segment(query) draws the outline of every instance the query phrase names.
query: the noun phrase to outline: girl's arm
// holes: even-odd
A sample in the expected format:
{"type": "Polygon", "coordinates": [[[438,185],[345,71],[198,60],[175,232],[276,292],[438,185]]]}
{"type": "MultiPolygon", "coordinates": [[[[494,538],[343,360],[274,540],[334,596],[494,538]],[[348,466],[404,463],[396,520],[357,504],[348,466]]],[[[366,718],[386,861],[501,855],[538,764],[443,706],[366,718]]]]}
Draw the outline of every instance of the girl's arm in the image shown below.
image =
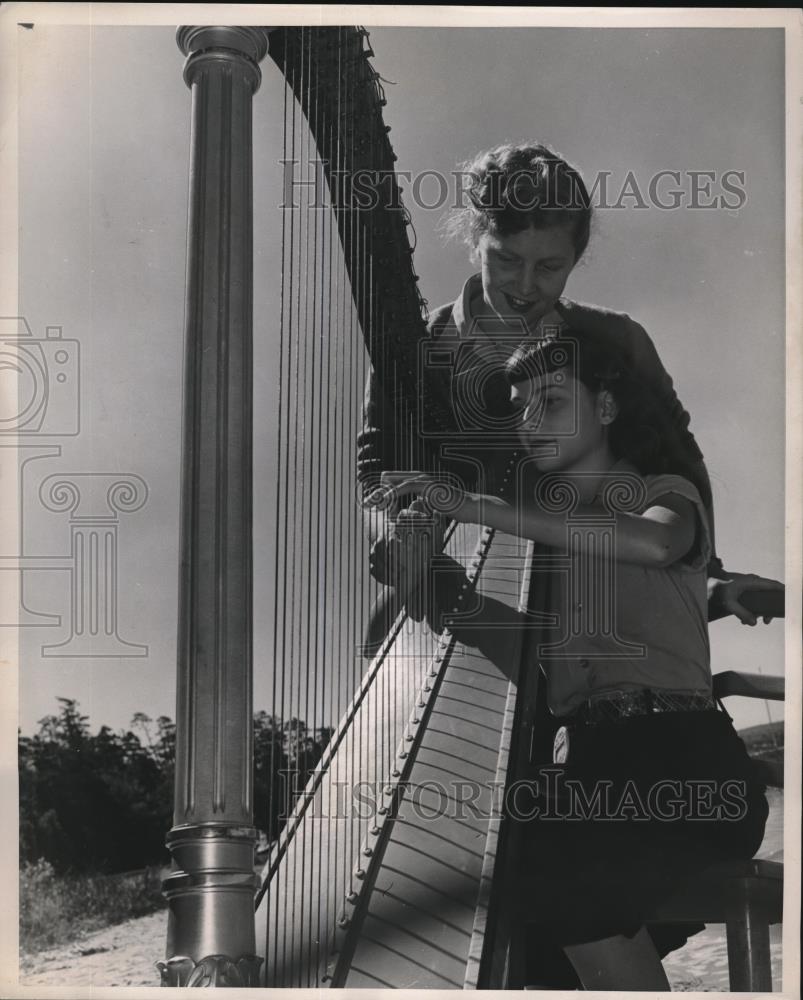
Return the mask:
{"type": "MultiPolygon", "coordinates": [[[[610,535],[611,517],[615,517],[617,561],[658,568],[671,565],[686,554],[695,543],[695,506],[683,496],[665,496],[642,514],[609,514],[601,507],[577,507],[572,513],[573,518],[587,515],[578,539],[581,548],[594,546],[598,553],[597,539],[610,535]],[[591,520],[595,514],[600,518],[599,527],[595,529],[591,520]]],[[[563,548],[566,544],[567,515],[563,514],[550,514],[532,505],[516,508],[495,497],[467,494],[465,500],[454,515],[455,520],[479,524],[556,548],[563,548]]]]}
{"type": "MultiPolygon", "coordinates": [[[[615,518],[616,560],[656,568],[667,567],[685,556],[693,546],[696,534],[694,505],[688,500],[675,494],[663,498],[641,514],[619,513],[610,516],[602,507],[588,506],[575,508],[571,517],[585,517],[582,531],[576,536],[581,549],[594,545],[594,551],[599,552],[597,540],[610,534],[611,518],[615,518]],[[591,519],[599,516],[599,527],[595,528],[591,519]]],[[[455,520],[476,523],[558,548],[566,547],[568,515],[545,512],[532,505],[515,508],[494,497],[467,494],[464,501],[453,515],[455,520]]]]}
{"type": "MultiPolygon", "coordinates": [[[[653,568],[666,567],[684,557],[694,545],[696,536],[696,511],[690,500],[676,494],[669,494],[661,498],[641,514],[620,513],[613,515],[596,506],[576,507],[572,513],[572,518],[584,516],[584,530],[579,535],[579,544],[599,551],[597,540],[610,535],[611,517],[615,518],[617,560],[653,568]],[[599,518],[599,527],[595,529],[593,521],[595,517],[599,518]]],[[[445,495],[442,483],[425,474],[421,474],[393,484],[393,488],[405,493],[415,491],[432,507],[436,505],[438,496],[444,496],[444,509],[457,522],[480,524],[512,535],[537,541],[554,548],[566,548],[568,517],[563,513],[550,513],[530,504],[515,508],[497,497],[466,492],[450,487],[445,495]]],[[[414,528],[416,518],[404,519],[400,526],[414,528]]]]}

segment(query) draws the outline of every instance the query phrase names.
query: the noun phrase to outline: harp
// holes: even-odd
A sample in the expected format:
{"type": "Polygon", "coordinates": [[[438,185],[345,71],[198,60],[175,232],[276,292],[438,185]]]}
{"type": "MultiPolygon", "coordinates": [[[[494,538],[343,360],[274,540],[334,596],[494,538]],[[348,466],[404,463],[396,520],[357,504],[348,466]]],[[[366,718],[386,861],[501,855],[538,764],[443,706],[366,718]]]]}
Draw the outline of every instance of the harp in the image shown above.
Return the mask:
{"type": "Polygon", "coordinates": [[[464,527],[447,531],[440,584],[454,599],[452,625],[432,631],[401,613],[370,663],[358,653],[367,611],[367,551],[350,468],[361,391],[370,361],[395,428],[393,461],[406,469],[433,458],[420,423],[447,433],[454,428],[448,391],[435,380],[422,397],[418,380],[425,327],[382,107],[382,84],[371,64],[366,32],[356,28],[198,28],[178,29],[193,103],[189,228],[175,815],[168,841],[176,868],[164,884],[170,907],[166,963],[159,963],[165,984],[470,988],[501,986],[505,981],[504,828],[500,795],[531,723],[533,700],[516,696],[532,603],[528,551],[520,540],[464,527]],[[252,97],[260,82],[260,62],[268,52],[284,77],[285,163],[323,170],[329,203],[324,214],[316,201],[301,223],[282,215],[283,279],[280,313],[277,488],[273,509],[276,574],[272,596],[273,713],[334,730],[305,786],[295,792],[261,875],[253,870],[257,817],[253,808],[252,663],[252,97]],[[368,207],[359,202],[358,180],[372,179],[380,197],[368,207]]]}

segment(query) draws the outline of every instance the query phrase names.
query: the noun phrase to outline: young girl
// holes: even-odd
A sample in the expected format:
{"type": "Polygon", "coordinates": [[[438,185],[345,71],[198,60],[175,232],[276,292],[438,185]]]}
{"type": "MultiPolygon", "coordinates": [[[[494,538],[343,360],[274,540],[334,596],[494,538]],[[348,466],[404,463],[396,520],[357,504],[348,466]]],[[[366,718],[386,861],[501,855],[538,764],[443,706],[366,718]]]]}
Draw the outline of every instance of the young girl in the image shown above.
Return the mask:
{"type": "MultiPolygon", "coordinates": [[[[713,700],[707,628],[707,569],[711,547],[707,513],[697,488],[679,470],[678,457],[666,449],[668,416],[629,367],[626,358],[599,335],[566,329],[557,340],[522,346],[507,363],[511,399],[518,415],[523,460],[543,478],[522,476],[529,485],[516,505],[493,496],[452,488],[447,511],[456,521],[481,524],[541,543],[571,557],[569,572],[554,577],[549,602],[558,615],[558,636],[573,622],[573,647],[558,657],[555,642],[542,642],[536,659],[546,674],[548,706],[559,727],[553,766],[528,775],[529,796],[517,794],[513,818],[523,821],[518,906],[520,923],[529,925],[530,983],[543,987],[568,985],[554,957],[561,948],[587,989],[669,989],[659,956],[645,926],[654,906],[719,859],[752,857],[760,845],[768,811],[763,788],[755,780],[744,745],[713,700]],[[570,512],[545,510],[544,475],[573,492],[575,502],[570,512]],[[614,636],[582,611],[577,596],[613,608],[614,636]],[[617,512],[606,499],[617,482],[628,486],[635,509],[617,512]],[[614,544],[603,557],[605,539],[614,544]]],[[[443,480],[422,473],[395,481],[400,494],[415,493],[430,505],[443,500],[443,480]]],[[[409,528],[422,515],[411,512],[400,519],[409,528]]]]}

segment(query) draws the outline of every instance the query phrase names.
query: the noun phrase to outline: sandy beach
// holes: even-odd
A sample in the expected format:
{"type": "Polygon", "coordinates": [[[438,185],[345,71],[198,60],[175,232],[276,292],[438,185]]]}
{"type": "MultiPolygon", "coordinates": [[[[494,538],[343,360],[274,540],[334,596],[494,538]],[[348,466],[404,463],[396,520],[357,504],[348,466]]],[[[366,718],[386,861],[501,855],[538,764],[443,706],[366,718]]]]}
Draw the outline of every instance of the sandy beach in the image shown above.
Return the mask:
{"type": "MultiPolygon", "coordinates": [[[[21,957],[20,984],[24,986],[55,986],[91,988],[117,986],[159,986],[159,975],[154,963],[164,956],[167,911],[162,911],[95,932],[74,943],[21,957]]],[[[664,963],[673,991],[729,991],[725,926],[712,925],[694,937],[682,948],[668,956],[664,963]]],[[[758,857],[779,859],[782,841],[782,792],[769,790],[771,811],[764,843],[758,857]]],[[[774,991],[781,989],[781,927],[771,927],[771,941],[774,991]]]]}
{"type": "Polygon", "coordinates": [[[39,985],[73,987],[146,986],[160,986],[160,977],[154,963],[164,955],[167,910],[164,910],[95,932],[72,944],[43,951],[34,956],[21,957],[20,985],[27,986],[39,985]]]}
{"type": "MultiPolygon", "coordinates": [[[[162,911],[97,932],[76,944],[46,951],[24,960],[20,975],[20,984],[26,986],[102,987],[119,986],[159,986],[159,975],[154,964],[164,953],[166,912],[162,911]]],[[[665,964],[673,991],[728,991],[727,958],[723,927],[713,925],[694,938],[682,949],[668,957],[665,964]]],[[[774,989],[780,991],[780,929],[774,926],[772,933],[774,989]]]]}

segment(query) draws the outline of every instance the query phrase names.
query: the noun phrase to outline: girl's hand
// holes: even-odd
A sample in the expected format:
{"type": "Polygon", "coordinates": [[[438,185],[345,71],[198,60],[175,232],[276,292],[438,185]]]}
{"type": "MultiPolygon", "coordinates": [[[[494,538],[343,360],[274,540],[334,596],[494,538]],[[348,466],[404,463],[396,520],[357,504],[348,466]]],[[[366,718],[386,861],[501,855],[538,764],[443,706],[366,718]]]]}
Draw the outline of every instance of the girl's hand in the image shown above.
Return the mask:
{"type": "Polygon", "coordinates": [[[371,575],[380,582],[398,588],[404,595],[418,587],[428,571],[431,558],[443,550],[444,519],[429,511],[422,500],[414,500],[409,507],[398,512],[394,520],[387,522],[383,534],[372,547],[369,560],[371,575]]]}
{"type": "Polygon", "coordinates": [[[480,498],[463,490],[452,477],[441,476],[420,472],[387,472],[382,474],[380,488],[367,498],[368,502],[385,509],[393,509],[404,496],[415,495],[421,502],[410,506],[411,511],[415,506],[418,512],[424,511],[433,514],[441,514],[454,520],[463,522],[472,521],[480,498]]]}
{"type": "MultiPolygon", "coordinates": [[[[741,602],[742,596],[751,591],[783,593],[785,589],[783,583],[751,574],[730,573],[727,580],[709,580],[709,597],[729,615],[735,615],[743,624],[755,626],[759,617],[741,602]]],[[[773,615],[763,615],[762,619],[766,625],[772,620],[773,615]]]]}

